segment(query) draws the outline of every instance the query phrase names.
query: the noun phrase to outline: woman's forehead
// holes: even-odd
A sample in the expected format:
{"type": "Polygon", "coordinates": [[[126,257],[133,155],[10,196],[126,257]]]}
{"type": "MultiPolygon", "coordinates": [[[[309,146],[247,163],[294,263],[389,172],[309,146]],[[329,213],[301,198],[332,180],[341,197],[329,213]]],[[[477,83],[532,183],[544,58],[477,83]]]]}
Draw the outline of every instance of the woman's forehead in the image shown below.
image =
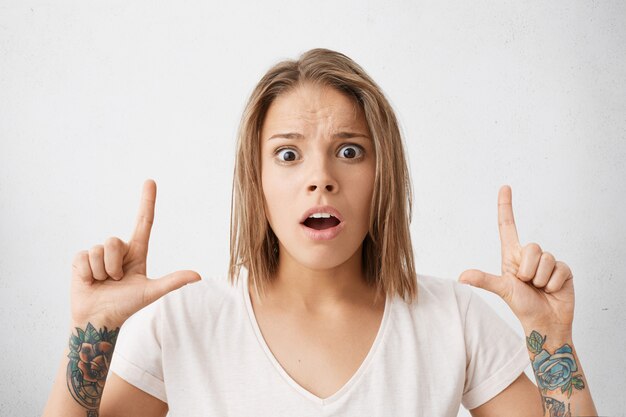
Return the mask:
{"type": "Polygon", "coordinates": [[[310,84],[304,84],[280,95],[274,100],[267,111],[263,125],[263,136],[270,135],[274,129],[297,128],[304,129],[321,125],[331,129],[367,129],[365,118],[362,110],[355,100],[335,88],[310,84]]]}

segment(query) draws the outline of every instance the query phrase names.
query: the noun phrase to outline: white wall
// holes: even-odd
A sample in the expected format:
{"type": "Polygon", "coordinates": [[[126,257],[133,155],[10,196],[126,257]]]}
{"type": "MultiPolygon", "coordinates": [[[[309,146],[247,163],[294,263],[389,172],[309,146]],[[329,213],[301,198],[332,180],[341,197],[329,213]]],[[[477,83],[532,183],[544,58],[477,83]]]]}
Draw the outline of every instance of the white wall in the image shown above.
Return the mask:
{"type": "MultiPolygon", "coordinates": [[[[626,366],[624,357],[626,205],[626,3],[619,1],[447,1],[317,1],[298,4],[279,0],[238,2],[66,1],[0,0],[0,395],[0,416],[32,416],[41,413],[68,338],[70,273],[73,254],[115,235],[127,240],[133,226],[143,179],[154,178],[159,188],[149,259],[149,275],[157,277],[178,269],[194,269],[206,277],[224,275],[228,260],[228,226],[235,132],[243,104],[258,78],[276,61],[294,57],[314,46],[342,51],[362,65],[384,89],[398,113],[407,142],[415,194],[413,238],[419,272],[454,279],[465,269],[478,268],[498,274],[500,258],[495,201],[500,184],[510,184],[521,243],[536,242],[572,267],[575,276],[576,304],[574,340],[600,415],[623,415],[626,403],[622,390],[626,366]]],[[[502,300],[476,289],[521,333],[521,327],[502,300]]]]}

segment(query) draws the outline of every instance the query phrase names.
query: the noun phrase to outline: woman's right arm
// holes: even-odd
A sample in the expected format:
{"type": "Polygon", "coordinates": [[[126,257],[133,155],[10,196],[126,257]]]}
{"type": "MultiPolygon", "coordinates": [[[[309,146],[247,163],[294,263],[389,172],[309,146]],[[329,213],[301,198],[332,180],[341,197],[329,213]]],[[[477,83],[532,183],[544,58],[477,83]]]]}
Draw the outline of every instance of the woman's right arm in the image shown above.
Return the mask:
{"type": "Polygon", "coordinates": [[[71,299],[71,321],[67,347],[64,352],[43,416],[84,417],[127,416],[164,416],[167,412],[167,404],[128,383],[114,374],[109,374],[109,368],[120,327],[131,315],[170,292],[201,278],[196,272],[187,270],[175,272],[159,279],[149,279],[146,275],[146,263],[149,237],[154,218],[154,208],[156,197],[156,183],[148,179],[144,184],[137,224],[131,239],[128,243],[114,237],[88,251],[79,251],[72,262],[71,299]]]}

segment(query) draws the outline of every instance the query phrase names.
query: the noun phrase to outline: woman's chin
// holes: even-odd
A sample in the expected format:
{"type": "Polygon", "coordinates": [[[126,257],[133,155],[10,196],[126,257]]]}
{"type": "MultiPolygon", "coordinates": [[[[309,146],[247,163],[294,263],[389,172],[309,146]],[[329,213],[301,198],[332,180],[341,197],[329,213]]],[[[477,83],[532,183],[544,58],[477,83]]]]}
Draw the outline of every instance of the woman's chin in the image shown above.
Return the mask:
{"type": "Polygon", "coordinates": [[[322,245],[304,248],[300,245],[297,251],[285,254],[290,258],[288,259],[283,258],[283,251],[279,256],[279,263],[286,264],[295,264],[300,267],[315,271],[327,271],[341,266],[350,260],[352,256],[356,255],[357,248],[353,251],[345,251],[345,246],[339,250],[337,247],[322,245]]]}

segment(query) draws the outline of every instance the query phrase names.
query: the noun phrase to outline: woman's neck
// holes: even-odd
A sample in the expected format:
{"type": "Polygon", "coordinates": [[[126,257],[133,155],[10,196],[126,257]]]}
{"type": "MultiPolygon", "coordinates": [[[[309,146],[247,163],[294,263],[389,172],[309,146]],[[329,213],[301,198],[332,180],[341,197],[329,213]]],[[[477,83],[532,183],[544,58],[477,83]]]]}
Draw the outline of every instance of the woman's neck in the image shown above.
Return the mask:
{"type": "Polygon", "coordinates": [[[317,270],[308,268],[297,262],[287,254],[280,257],[276,275],[268,287],[267,298],[273,304],[290,311],[297,311],[314,314],[319,314],[331,313],[337,310],[367,303],[372,304],[376,289],[366,283],[361,265],[361,251],[357,250],[353,256],[345,262],[331,269],[317,270]]]}

